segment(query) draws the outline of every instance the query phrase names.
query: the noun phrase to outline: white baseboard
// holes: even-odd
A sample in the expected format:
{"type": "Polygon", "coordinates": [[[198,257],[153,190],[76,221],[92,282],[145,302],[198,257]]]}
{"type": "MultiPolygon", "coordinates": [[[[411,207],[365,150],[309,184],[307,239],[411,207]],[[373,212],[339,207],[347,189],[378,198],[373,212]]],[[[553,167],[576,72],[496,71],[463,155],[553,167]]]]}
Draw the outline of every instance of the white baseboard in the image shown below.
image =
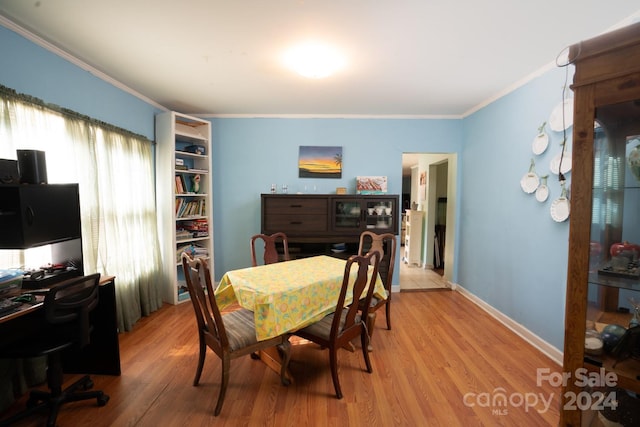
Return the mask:
{"type": "Polygon", "coordinates": [[[460,293],[485,311],[497,320],[536,348],[560,366],[563,364],[563,352],[559,350],[523,326],[485,302],[461,286],[456,284],[452,284],[452,289],[460,293]]]}

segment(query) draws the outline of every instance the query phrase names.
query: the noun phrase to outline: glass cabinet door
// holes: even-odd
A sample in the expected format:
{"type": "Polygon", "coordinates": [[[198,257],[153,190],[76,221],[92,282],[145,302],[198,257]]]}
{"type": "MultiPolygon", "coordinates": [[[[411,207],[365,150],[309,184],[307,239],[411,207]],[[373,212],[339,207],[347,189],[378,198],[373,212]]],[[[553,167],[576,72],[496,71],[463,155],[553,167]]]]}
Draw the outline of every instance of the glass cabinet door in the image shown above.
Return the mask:
{"type": "Polygon", "coordinates": [[[339,199],[334,199],[332,204],[333,214],[333,225],[335,230],[357,230],[361,228],[362,210],[360,201],[356,199],[350,199],[343,198],[339,199]]]}
{"type": "MultiPolygon", "coordinates": [[[[585,391],[604,393],[604,397],[622,406],[626,396],[640,392],[640,387],[637,376],[640,372],[640,283],[639,259],[640,255],[640,109],[636,101],[597,107],[594,128],[592,205],[585,341],[585,366],[591,369],[603,368],[615,374],[615,386],[599,388],[586,386],[585,391]]],[[[605,405],[601,415],[610,421],[622,421],[624,406],[616,414],[611,405],[605,405]]]]}
{"type": "Polygon", "coordinates": [[[588,317],[597,322],[603,320],[607,323],[617,323],[626,328],[637,325],[633,320],[634,305],[633,301],[640,298],[640,270],[638,264],[640,253],[640,110],[634,101],[619,104],[597,107],[594,131],[594,165],[592,199],[592,212],[590,246],[589,273],[590,291],[588,295],[588,317]]]}
{"type": "Polygon", "coordinates": [[[397,233],[396,220],[399,212],[395,212],[397,202],[392,196],[378,198],[370,197],[360,197],[356,198],[342,197],[332,198],[332,232],[343,232],[347,231],[357,234],[365,230],[369,230],[378,233],[397,233]]]}
{"type": "Polygon", "coordinates": [[[388,232],[394,229],[394,219],[397,213],[393,211],[393,202],[389,200],[367,200],[365,203],[365,219],[366,229],[378,232],[388,232]]]}

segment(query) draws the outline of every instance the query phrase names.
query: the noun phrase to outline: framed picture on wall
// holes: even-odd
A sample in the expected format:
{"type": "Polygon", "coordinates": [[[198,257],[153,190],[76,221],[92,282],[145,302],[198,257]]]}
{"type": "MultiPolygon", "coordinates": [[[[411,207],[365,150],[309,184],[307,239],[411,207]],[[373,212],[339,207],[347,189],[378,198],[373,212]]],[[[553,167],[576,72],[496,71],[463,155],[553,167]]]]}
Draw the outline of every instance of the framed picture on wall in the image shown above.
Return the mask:
{"type": "Polygon", "coordinates": [[[300,178],[342,178],[342,147],[334,146],[299,146],[299,156],[298,165],[300,178]]]}
{"type": "Polygon", "coordinates": [[[356,179],[356,194],[383,194],[387,193],[387,176],[357,176],[356,179]]]}
{"type": "Polygon", "coordinates": [[[426,198],[426,172],[424,171],[420,173],[419,178],[419,201],[423,202],[426,198]]]}

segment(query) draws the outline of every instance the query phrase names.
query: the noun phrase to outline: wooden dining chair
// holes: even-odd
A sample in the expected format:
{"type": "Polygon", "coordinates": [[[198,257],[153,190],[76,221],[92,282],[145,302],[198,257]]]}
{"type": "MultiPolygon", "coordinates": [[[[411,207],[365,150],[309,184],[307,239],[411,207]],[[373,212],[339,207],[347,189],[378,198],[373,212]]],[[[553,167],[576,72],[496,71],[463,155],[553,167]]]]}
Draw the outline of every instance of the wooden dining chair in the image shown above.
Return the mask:
{"type": "Polygon", "coordinates": [[[363,355],[368,373],[372,373],[372,367],[369,357],[368,346],[369,336],[362,318],[366,318],[370,301],[372,297],[376,279],[378,275],[378,267],[381,254],[377,251],[372,251],[363,256],[353,255],[347,260],[340,292],[335,311],[316,322],[293,333],[293,334],[316,343],[323,348],[328,348],[331,372],[336,395],[339,400],[343,397],[338,376],[338,363],[337,356],[338,350],[349,345],[351,340],[360,336],[363,355]],[[363,297],[366,304],[361,314],[358,308],[358,302],[363,297]],[[357,265],[357,271],[352,279],[352,268],[353,264],[357,265]],[[345,307],[348,295],[352,296],[351,303],[345,307]],[[369,266],[373,266],[370,272],[369,266]]]}
{"type": "Polygon", "coordinates": [[[198,385],[203,369],[207,347],[211,349],[221,360],[221,384],[214,415],[220,414],[229,380],[231,360],[246,355],[250,355],[259,350],[276,346],[282,360],[281,367],[281,381],[284,386],[289,384],[286,374],[290,356],[290,345],[287,334],[261,341],[257,341],[254,319],[254,313],[246,309],[241,309],[221,314],[215,298],[214,291],[207,262],[202,258],[193,259],[186,253],[182,253],[182,264],[189,293],[196,317],[199,337],[199,358],[193,385],[198,385]],[[205,288],[202,285],[201,277],[204,277],[205,288]]]}
{"type": "MultiPolygon", "coordinates": [[[[388,233],[379,234],[368,231],[363,231],[360,236],[358,254],[362,255],[368,251],[377,251],[381,253],[380,265],[379,269],[386,292],[386,299],[382,299],[378,298],[374,295],[371,299],[366,320],[367,328],[371,339],[374,330],[376,316],[374,312],[384,306],[386,309],[386,315],[387,329],[391,330],[391,318],[390,314],[392,293],[391,290],[396,254],[396,240],[395,235],[388,233]]],[[[362,311],[365,301],[361,299],[360,306],[362,311]]]]}
{"type": "Polygon", "coordinates": [[[279,232],[270,235],[264,234],[257,234],[251,237],[250,242],[251,247],[252,265],[253,267],[257,266],[256,244],[258,240],[262,240],[264,243],[264,253],[263,260],[264,264],[269,264],[279,262],[280,258],[277,248],[278,244],[281,244],[283,249],[283,255],[282,260],[286,261],[290,260],[288,245],[288,239],[285,233],[279,232]]]}

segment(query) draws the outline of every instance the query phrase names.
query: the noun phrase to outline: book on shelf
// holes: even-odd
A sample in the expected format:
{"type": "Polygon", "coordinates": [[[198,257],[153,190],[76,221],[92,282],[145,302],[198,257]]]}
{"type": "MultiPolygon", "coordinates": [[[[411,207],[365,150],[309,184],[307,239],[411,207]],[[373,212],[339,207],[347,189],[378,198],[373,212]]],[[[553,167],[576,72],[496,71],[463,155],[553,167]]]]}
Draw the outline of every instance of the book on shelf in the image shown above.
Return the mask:
{"type": "Polygon", "coordinates": [[[205,208],[205,203],[204,199],[197,200],[187,201],[182,198],[176,200],[176,217],[178,218],[197,217],[206,215],[205,208]]]}
{"type": "Polygon", "coordinates": [[[207,258],[209,254],[208,249],[193,243],[189,244],[179,245],[176,251],[176,258],[177,262],[181,262],[181,257],[183,252],[185,252],[194,258],[207,258]]]}
{"type": "Polygon", "coordinates": [[[186,230],[193,231],[208,231],[208,223],[207,219],[201,218],[198,219],[183,221],[180,225],[181,228],[186,230]]]}
{"type": "Polygon", "coordinates": [[[178,229],[177,231],[176,229],[176,239],[179,240],[184,240],[189,239],[193,237],[193,233],[191,231],[182,229],[178,229]]]}

